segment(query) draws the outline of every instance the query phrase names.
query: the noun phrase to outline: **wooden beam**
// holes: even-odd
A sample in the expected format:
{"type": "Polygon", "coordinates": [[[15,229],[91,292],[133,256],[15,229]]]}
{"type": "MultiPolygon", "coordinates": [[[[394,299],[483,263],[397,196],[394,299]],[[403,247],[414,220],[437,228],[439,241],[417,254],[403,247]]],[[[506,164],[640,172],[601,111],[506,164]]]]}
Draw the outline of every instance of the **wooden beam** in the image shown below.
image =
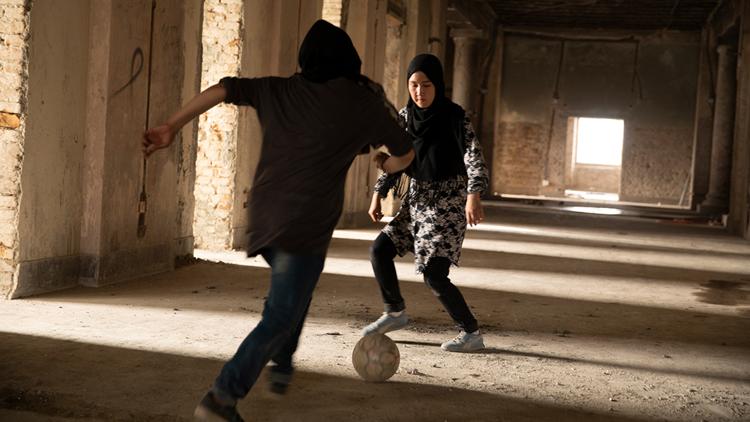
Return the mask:
{"type": "Polygon", "coordinates": [[[484,30],[490,33],[495,24],[496,16],[494,10],[486,1],[480,0],[450,0],[448,6],[448,24],[452,27],[473,27],[477,29],[484,30]]]}

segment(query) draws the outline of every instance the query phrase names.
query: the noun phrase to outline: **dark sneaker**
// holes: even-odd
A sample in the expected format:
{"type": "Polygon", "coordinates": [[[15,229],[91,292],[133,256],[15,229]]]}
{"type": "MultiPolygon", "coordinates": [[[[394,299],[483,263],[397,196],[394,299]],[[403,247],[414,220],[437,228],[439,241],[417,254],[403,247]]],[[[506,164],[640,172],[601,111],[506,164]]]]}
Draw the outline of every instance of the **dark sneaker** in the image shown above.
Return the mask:
{"type": "Polygon", "coordinates": [[[481,350],[485,348],[481,334],[477,331],[473,333],[468,333],[462,330],[455,338],[442,344],[440,349],[451,352],[473,352],[481,350]]]}
{"type": "Polygon", "coordinates": [[[278,372],[271,370],[269,374],[270,385],[269,386],[270,391],[275,394],[282,395],[286,394],[289,385],[291,381],[292,375],[291,373],[278,372]]]}
{"type": "Polygon", "coordinates": [[[362,331],[362,337],[372,333],[378,333],[383,334],[403,328],[408,325],[409,319],[405,312],[402,312],[400,316],[393,316],[385,311],[379,319],[365,327],[362,331]]]}
{"type": "Polygon", "coordinates": [[[203,398],[194,411],[194,420],[205,422],[244,422],[244,421],[236,410],[236,406],[232,405],[223,405],[217,402],[214,396],[213,392],[209,391],[203,398]]]}

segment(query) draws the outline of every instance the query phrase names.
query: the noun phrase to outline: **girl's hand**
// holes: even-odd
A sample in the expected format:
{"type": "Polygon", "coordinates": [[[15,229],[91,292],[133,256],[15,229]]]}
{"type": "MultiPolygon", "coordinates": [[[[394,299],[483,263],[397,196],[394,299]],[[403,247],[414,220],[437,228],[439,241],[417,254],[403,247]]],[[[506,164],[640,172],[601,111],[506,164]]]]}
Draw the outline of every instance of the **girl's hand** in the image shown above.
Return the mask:
{"type": "Polygon", "coordinates": [[[379,195],[376,191],[373,195],[368,213],[368,214],[373,222],[378,222],[383,216],[381,209],[381,200],[379,195]]]}
{"type": "Polygon", "coordinates": [[[142,143],[143,147],[143,151],[146,156],[150,155],[156,150],[168,147],[171,144],[174,137],[174,132],[168,124],[164,124],[148,129],[144,134],[142,143]]]}
{"type": "Polygon", "coordinates": [[[465,208],[467,223],[471,226],[479,224],[484,218],[484,214],[479,193],[470,193],[467,197],[466,210],[465,208]]]}
{"type": "Polygon", "coordinates": [[[373,161],[375,162],[376,167],[380,170],[385,172],[385,170],[383,166],[385,162],[390,156],[387,154],[383,152],[379,152],[373,157],[373,161]]]}

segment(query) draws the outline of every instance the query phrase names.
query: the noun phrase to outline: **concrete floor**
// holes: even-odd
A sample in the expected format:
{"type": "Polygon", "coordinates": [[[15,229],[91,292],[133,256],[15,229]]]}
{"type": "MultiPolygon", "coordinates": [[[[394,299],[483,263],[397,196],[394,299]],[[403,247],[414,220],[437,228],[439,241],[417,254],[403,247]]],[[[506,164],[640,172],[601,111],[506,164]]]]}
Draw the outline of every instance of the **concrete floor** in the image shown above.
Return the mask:
{"type": "MultiPolygon", "coordinates": [[[[285,401],[267,392],[263,378],[239,408],[247,420],[271,421],[750,421],[750,244],[713,228],[639,220],[627,217],[579,216],[489,206],[487,223],[469,231],[460,267],[451,273],[479,319],[488,349],[479,354],[448,354],[438,344],[456,334],[449,319],[415,272],[409,256],[397,263],[408,311],[415,322],[406,330],[391,333],[401,352],[401,368],[390,381],[378,384],[361,381],[351,366],[351,352],[362,326],[378,316],[382,309],[367,257],[367,248],[378,229],[337,231],[297,354],[299,373],[285,401]]],[[[199,261],[172,272],[99,289],[80,288],[22,300],[0,302],[0,421],[188,421],[193,407],[222,364],[258,320],[267,283],[267,270],[262,260],[244,258],[241,252],[219,254],[197,251],[196,256],[225,263],[199,261]]]]}

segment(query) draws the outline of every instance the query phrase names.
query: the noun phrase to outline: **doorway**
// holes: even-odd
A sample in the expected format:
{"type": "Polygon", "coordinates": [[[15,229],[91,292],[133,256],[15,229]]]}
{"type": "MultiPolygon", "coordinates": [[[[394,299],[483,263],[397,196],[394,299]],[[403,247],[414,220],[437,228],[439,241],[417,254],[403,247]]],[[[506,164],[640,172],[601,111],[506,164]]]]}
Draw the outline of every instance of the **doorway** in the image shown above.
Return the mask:
{"type": "Polygon", "coordinates": [[[624,120],[618,119],[577,116],[568,117],[568,129],[566,151],[566,165],[565,196],[579,199],[601,201],[619,201],[623,141],[624,137],[624,120]]]}

